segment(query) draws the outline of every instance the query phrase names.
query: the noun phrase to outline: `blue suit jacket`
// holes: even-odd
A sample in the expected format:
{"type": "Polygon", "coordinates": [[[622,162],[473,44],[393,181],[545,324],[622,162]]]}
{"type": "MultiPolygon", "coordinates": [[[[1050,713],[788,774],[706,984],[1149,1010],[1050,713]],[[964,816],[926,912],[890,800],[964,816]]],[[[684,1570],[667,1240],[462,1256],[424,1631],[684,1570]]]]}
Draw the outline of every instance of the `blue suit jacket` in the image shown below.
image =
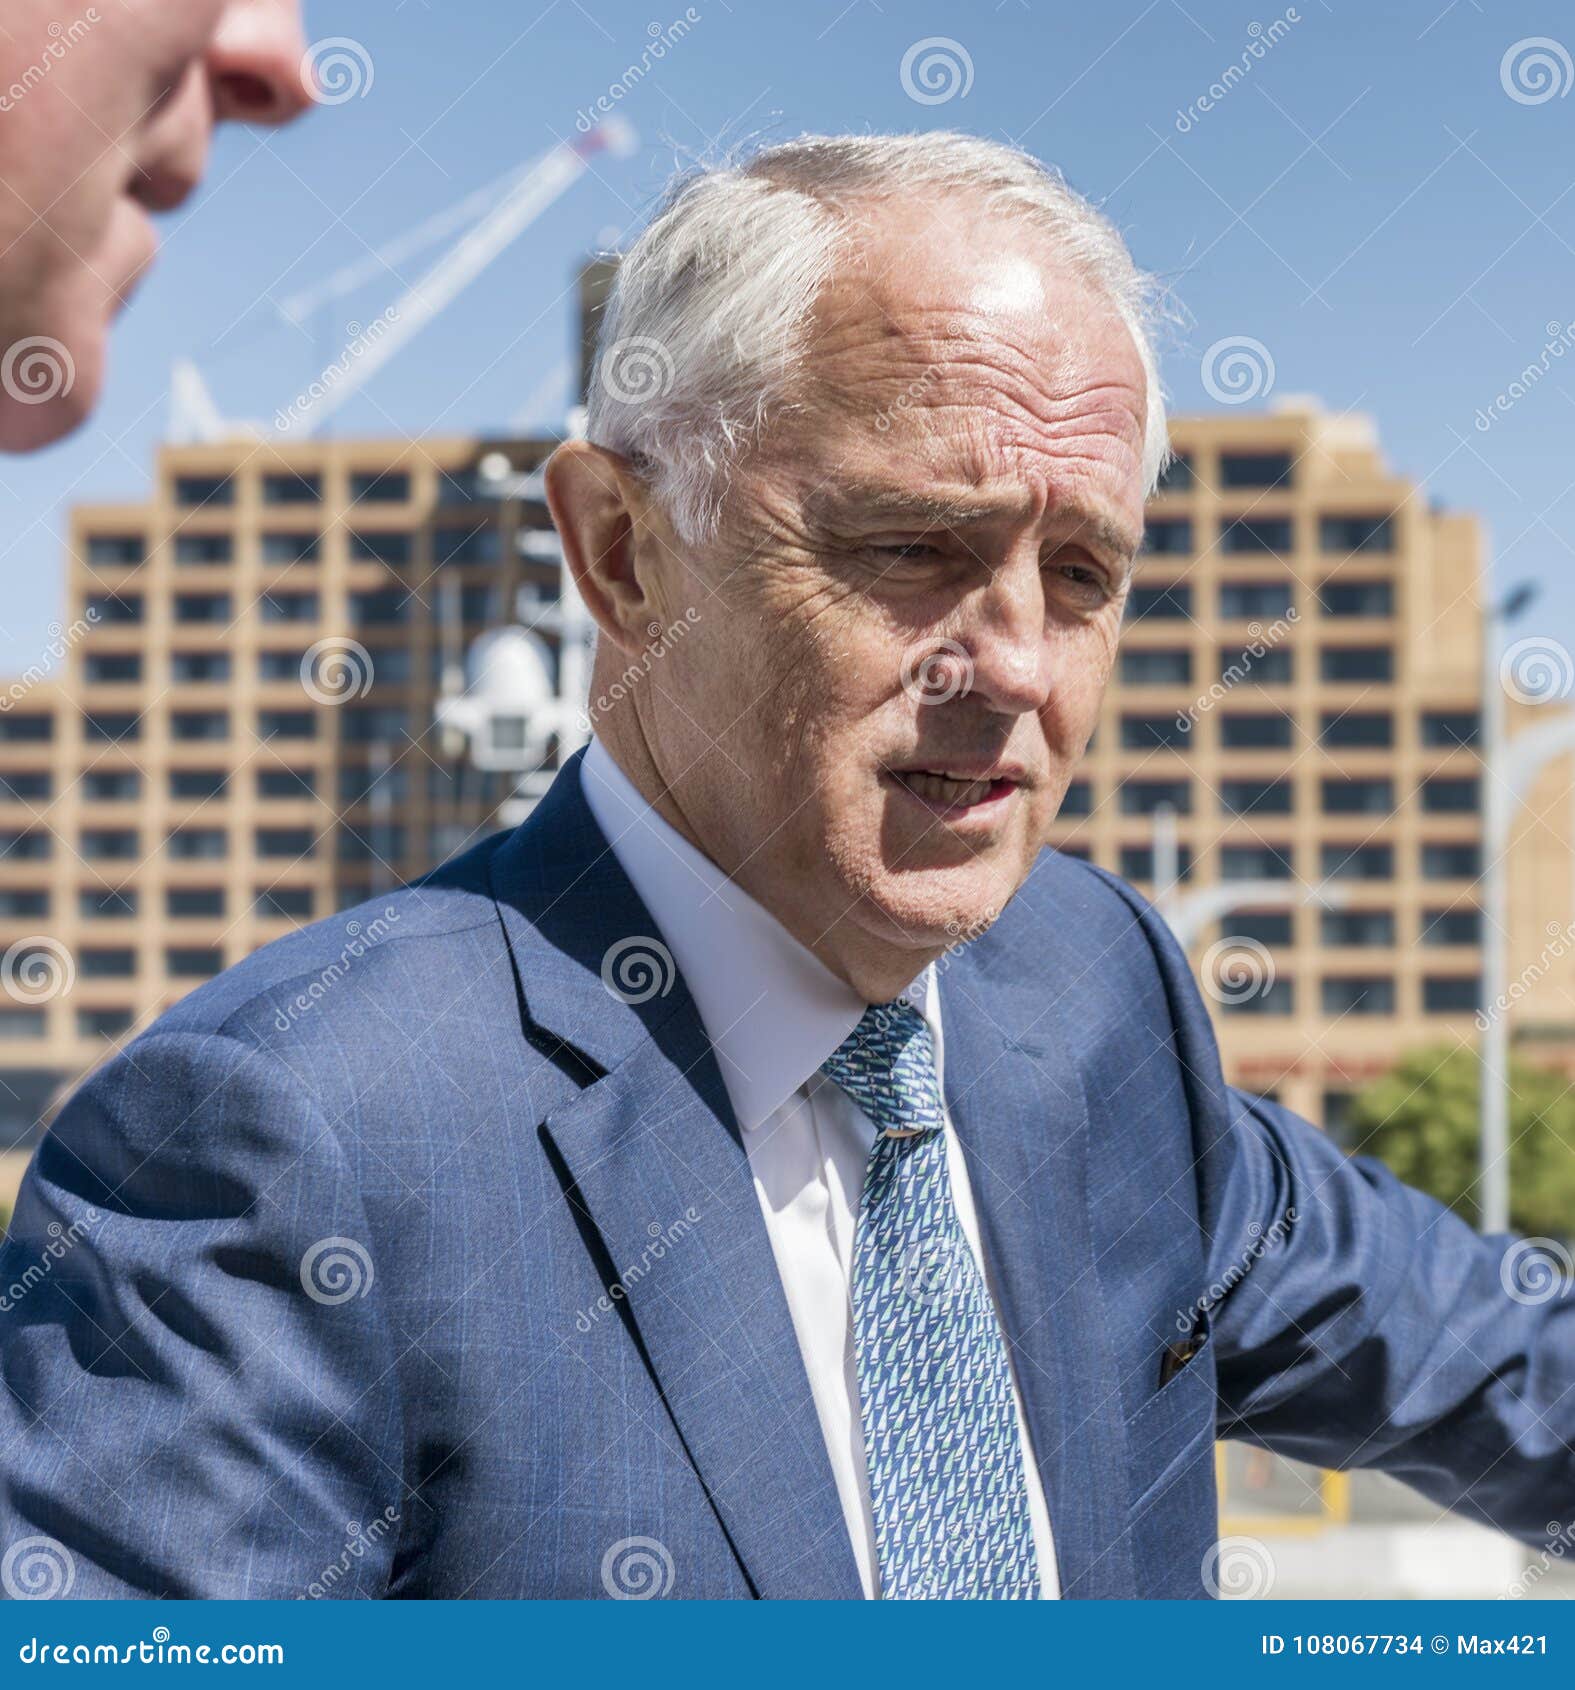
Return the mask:
{"type": "MultiPolygon", "coordinates": [[[[284,938],[194,993],[86,1083],[39,1147],[0,1264],[0,1552],[27,1536],[53,1538],[75,1595],[549,1597],[849,1597],[860,1585],[798,1348],[724,1084],[681,978],[620,997],[603,987],[603,960],[620,941],[657,932],[583,804],[576,757],[523,828],[488,840],[425,882],[284,938]]],[[[1513,1302],[1500,1285],[1501,1248],[1284,1109],[1224,1085],[1209,1022],[1182,953],[1144,901],[1114,876],[1048,850],[994,928],[941,965],[948,1103],[963,1144],[1053,1523],[1061,1584],[1067,1597],[1200,1596],[1216,1522],[1212,1444],[1230,1435],[1325,1464],[1383,1467],[1444,1504],[1536,1540],[1549,1519],[1575,1516],[1575,1304],[1513,1302]],[[1189,1331],[1197,1353],[1161,1384],[1164,1352],[1189,1331]]]]}

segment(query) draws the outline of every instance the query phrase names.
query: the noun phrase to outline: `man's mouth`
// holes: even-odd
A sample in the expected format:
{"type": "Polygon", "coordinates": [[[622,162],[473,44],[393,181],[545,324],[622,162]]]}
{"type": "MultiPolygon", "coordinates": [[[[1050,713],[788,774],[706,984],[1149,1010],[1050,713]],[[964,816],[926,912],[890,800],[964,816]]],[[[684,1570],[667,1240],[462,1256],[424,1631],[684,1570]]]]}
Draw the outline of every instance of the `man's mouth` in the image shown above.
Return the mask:
{"type": "Polygon", "coordinates": [[[971,771],[960,774],[941,769],[915,767],[883,770],[883,777],[937,813],[947,816],[959,816],[1002,805],[1017,789],[1021,782],[1014,774],[975,774],[971,771]]]}

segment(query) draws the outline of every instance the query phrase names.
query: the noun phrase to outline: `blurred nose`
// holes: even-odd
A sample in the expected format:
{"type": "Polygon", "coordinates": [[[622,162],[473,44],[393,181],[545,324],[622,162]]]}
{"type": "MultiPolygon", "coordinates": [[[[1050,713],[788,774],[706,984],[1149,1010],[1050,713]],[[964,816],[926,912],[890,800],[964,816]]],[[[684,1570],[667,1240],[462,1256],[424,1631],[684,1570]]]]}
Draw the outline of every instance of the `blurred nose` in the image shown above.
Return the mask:
{"type": "Polygon", "coordinates": [[[234,0],[225,8],[205,59],[218,121],[280,126],[295,119],[314,102],[303,67],[307,49],[299,0],[234,0]]]}
{"type": "Polygon", "coordinates": [[[972,598],[963,641],[972,664],[968,693],[993,710],[1009,717],[1041,710],[1049,694],[1051,650],[1047,629],[1044,589],[1037,557],[1030,548],[1022,558],[1002,563],[993,573],[989,584],[972,598]]]}

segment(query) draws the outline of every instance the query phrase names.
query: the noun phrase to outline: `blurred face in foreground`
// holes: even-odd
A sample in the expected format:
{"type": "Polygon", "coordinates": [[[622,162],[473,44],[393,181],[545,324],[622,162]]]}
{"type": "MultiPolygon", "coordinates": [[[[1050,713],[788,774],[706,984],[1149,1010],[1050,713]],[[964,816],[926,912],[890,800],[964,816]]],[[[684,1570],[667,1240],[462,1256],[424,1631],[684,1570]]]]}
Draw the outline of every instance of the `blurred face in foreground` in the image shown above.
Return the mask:
{"type": "Polygon", "coordinates": [[[596,729],[665,816],[872,1002],[892,997],[937,953],[989,926],[1029,873],[1097,721],[1142,526],[1145,376],[1136,345],[1115,307],[1056,261],[1041,235],[955,206],[885,212],[818,302],[813,347],[796,397],[731,479],[718,537],[698,547],[681,542],[622,459],[585,444],[561,451],[550,478],[555,513],[603,638],[593,700],[634,660],[644,671],[596,729]],[[651,629],[672,627],[689,613],[687,630],[645,663],[651,629]]]}
{"type": "Polygon", "coordinates": [[[214,125],[225,120],[283,124],[311,104],[298,0],[96,0],[90,5],[58,0],[6,0],[0,20],[0,450],[28,450],[56,440],[88,416],[101,390],[106,329],[152,259],[157,242],[147,213],[177,206],[202,178],[214,125]]]}

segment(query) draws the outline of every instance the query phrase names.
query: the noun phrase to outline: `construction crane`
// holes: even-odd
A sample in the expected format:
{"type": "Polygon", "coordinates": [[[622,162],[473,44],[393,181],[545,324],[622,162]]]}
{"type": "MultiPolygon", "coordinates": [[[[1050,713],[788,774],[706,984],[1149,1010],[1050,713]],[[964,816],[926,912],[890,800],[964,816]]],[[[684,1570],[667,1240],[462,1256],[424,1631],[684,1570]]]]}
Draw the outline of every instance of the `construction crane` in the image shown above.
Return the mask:
{"type": "MultiPolygon", "coordinates": [[[[362,259],[279,303],[283,320],[301,327],[335,300],[359,289],[459,229],[464,231],[452,247],[375,320],[380,327],[376,338],[361,336],[356,349],[290,430],[300,438],[313,435],[526,231],[587,169],[596,155],[630,156],[638,144],[633,130],[623,119],[613,118],[573,140],[557,144],[544,155],[508,172],[362,259]]],[[[267,433],[264,425],[227,420],[214,402],[197,364],[180,359],[172,371],[169,439],[187,445],[267,433]]]]}

